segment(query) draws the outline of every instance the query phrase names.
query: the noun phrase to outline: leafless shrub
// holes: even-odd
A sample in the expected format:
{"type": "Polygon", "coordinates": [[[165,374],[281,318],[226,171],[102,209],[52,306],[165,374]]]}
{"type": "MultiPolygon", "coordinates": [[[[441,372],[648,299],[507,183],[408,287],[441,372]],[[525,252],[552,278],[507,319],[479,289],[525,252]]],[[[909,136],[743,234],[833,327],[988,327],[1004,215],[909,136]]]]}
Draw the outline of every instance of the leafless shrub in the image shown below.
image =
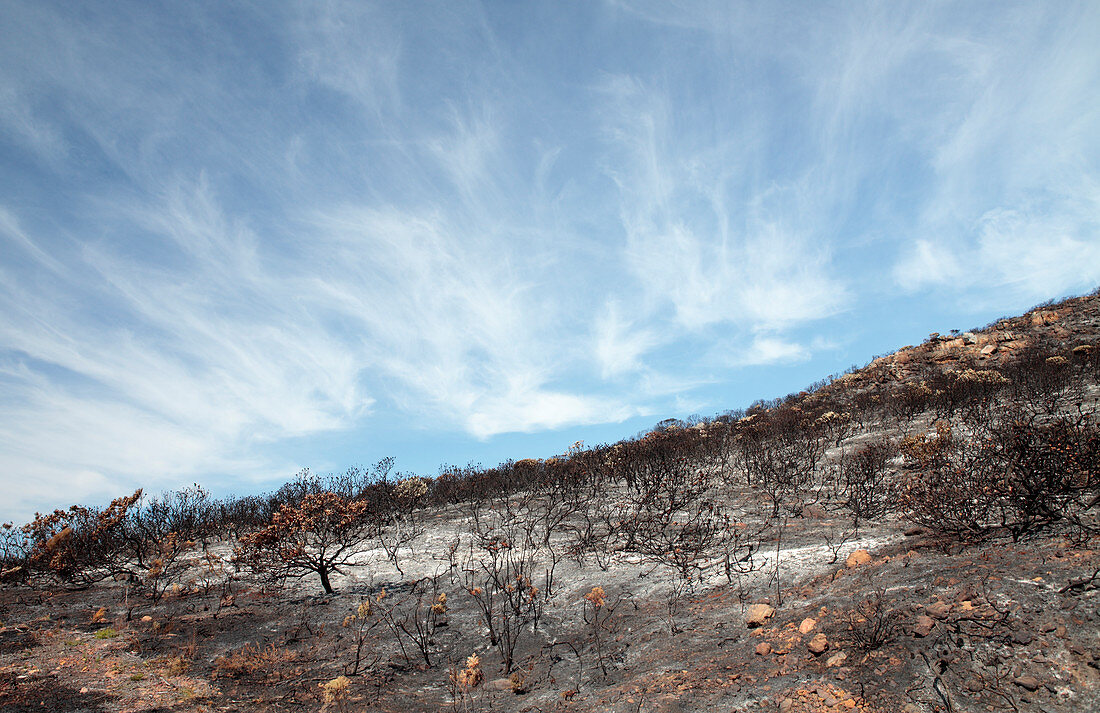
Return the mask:
{"type": "Polygon", "coordinates": [[[887,513],[891,503],[891,484],[888,480],[889,463],[897,453],[897,446],[887,438],[881,437],[872,442],[843,453],[839,465],[839,484],[846,507],[850,510],[855,521],[875,519],[887,513]]]}
{"type": "Polygon", "coordinates": [[[540,590],[533,582],[539,561],[533,550],[514,546],[511,542],[500,540],[482,540],[477,552],[471,552],[465,567],[467,593],[475,601],[488,632],[491,645],[496,647],[502,658],[505,674],[510,673],[514,665],[517,647],[527,631],[535,633],[546,602],[545,590],[540,590]]]}
{"type": "Polygon", "coordinates": [[[847,614],[848,630],[855,646],[865,651],[871,651],[889,643],[895,639],[898,629],[898,612],[890,607],[884,588],[878,587],[847,614]]]}
{"type": "Polygon", "coordinates": [[[425,578],[413,583],[410,591],[404,596],[393,595],[388,603],[379,598],[381,616],[397,640],[406,658],[408,657],[402,640],[406,640],[413,644],[428,668],[433,667],[432,654],[436,644],[435,635],[438,628],[447,623],[448,602],[446,593],[440,590],[438,578],[425,578]]]}

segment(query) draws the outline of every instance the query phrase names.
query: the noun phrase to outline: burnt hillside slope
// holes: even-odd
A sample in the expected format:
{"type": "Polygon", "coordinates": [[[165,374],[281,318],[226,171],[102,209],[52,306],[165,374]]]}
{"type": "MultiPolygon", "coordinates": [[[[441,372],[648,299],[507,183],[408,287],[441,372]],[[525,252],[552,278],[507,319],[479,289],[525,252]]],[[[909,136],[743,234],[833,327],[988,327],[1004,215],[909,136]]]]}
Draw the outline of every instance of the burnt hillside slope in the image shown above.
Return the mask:
{"type": "Polygon", "coordinates": [[[73,506],[0,531],[0,711],[233,711],[273,710],[432,711],[1079,711],[1100,709],[1100,618],[1096,607],[1100,576],[1100,294],[1043,306],[972,332],[940,335],[788,396],[698,421],[667,421],[637,438],[585,448],[581,443],[557,458],[445,469],[434,477],[394,474],[391,462],[323,477],[305,473],[274,493],[218,501],[199,488],[149,497],[139,491],[102,508],[73,506]]]}

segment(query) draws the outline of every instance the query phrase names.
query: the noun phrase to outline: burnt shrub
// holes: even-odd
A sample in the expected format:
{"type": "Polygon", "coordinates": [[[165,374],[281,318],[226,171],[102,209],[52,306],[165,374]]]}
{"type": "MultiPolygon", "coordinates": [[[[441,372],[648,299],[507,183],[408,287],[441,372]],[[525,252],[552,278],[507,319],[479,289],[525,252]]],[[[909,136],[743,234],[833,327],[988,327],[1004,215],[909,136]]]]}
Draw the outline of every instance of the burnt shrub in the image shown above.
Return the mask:
{"type": "Polygon", "coordinates": [[[67,510],[57,510],[47,515],[37,514],[33,521],[22,528],[27,548],[26,566],[29,576],[41,581],[54,581],[68,585],[86,586],[111,576],[130,574],[130,556],[123,534],[124,523],[131,510],[140,499],[142,490],[138,490],[133,495],[117,498],[104,510],[73,505],[67,510]]]}
{"type": "Polygon", "coordinates": [[[896,495],[896,502],[909,520],[938,532],[963,539],[975,539],[986,535],[995,519],[999,499],[995,486],[978,465],[982,457],[981,449],[969,448],[966,439],[958,436],[947,421],[937,421],[934,435],[920,434],[903,439],[900,448],[910,472],[902,481],[896,495]]]}
{"type": "Polygon", "coordinates": [[[1085,393],[1082,366],[1072,358],[1072,352],[1067,356],[1055,345],[1040,343],[1024,349],[1007,368],[1005,374],[1010,381],[1012,401],[1030,414],[1052,416],[1065,407],[1082,403],[1085,393]]]}
{"type": "Polygon", "coordinates": [[[856,521],[879,518],[890,510],[892,499],[892,485],[888,478],[891,460],[898,454],[897,445],[887,438],[882,437],[844,453],[839,463],[838,483],[845,506],[851,511],[856,521]]]}
{"type": "Polygon", "coordinates": [[[1007,419],[993,430],[990,440],[991,461],[1000,468],[1004,500],[1002,523],[1016,540],[1031,533],[1049,529],[1063,523],[1082,533],[1097,532],[1096,512],[1100,497],[1100,430],[1082,415],[1061,417],[1046,423],[1037,423],[1034,417],[1018,415],[1007,419]]]}
{"type": "Polygon", "coordinates": [[[910,519],[939,532],[957,536],[984,536],[999,527],[1014,539],[1062,527],[1084,536],[1097,532],[1097,506],[1100,502],[1100,428],[1084,413],[1041,419],[1026,406],[1014,404],[995,410],[985,422],[971,425],[970,430],[954,429],[944,421],[937,422],[935,436],[919,435],[902,441],[901,449],[912,472],[902,485],[898,499],[910,519]]]}
{"type": "Polygon", "coordinates": [[[276,582],[292,577],[302,577],[313,573],[317,575],[326,593],[334,593],[330,580],[331,573],[339,573],[366,545],[365,539],[375,526],[375,518],[368,503],[363,500],[353,500],[331,492],[306,494],[297,505],[283,505],[266,527],[242,536],[235,554],[237,561],[276,582]]]}

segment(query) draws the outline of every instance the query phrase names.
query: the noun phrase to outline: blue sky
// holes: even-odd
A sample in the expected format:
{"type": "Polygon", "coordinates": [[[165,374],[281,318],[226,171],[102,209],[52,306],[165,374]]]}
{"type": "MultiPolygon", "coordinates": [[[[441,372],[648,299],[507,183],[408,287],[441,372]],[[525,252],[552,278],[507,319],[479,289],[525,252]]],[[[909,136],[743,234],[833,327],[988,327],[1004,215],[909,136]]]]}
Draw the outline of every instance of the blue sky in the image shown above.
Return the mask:
{"type": "Polygon", "coordinates": [[[321,473],[394,455],[401,470],[433,474],[440,464],[560,454],[575,440],[614,442],[668,417],[714,413],[785,393],[938,331],[979,326],[1049,298],[1092,290],[1100,281],[1100,4],[1087,2],[975,3],[498,2],[0,2],[0,487],[0,518],[28,519],[35,510],[109,499],[141,485],[153,491],[199,482],[222,494],[272,487],[306,465],[321,473]]]}

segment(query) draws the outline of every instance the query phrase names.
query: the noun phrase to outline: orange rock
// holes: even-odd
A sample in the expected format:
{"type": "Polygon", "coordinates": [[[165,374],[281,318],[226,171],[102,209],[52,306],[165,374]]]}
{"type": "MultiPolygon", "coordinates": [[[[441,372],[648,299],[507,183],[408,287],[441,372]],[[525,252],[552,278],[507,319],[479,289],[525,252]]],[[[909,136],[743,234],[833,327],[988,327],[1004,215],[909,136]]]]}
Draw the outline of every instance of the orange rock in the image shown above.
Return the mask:
{"type": "Polygon", "coordinates": [[[857,567],[871,562],[872,558],[868,551],[864,549],[858,549],[849,554],[846,560],[846,566],[849,568],[857,567]]]}
{"type": "Polygon", "coordinates": [[[775,614],[775,608],[767,604],[754,604],[748,608],[745,618],[746,625],[750,628],[761,626],[775,614]]]}
{"type": "Polygon", "coordinates": [[[935,621],[930,616],[922,615],[917,618],[917,622],[914,626],[913,632],[916,637],[921,638],[928,636],[935,625],[935,621]]]}
{"type": "Polygon", "coordinates": [[[800,634],[805,635],[809,633],[813,630],[816,625],[816,620],[812,618],[805,618],[800,624],[798,628],[800,634]]]}

